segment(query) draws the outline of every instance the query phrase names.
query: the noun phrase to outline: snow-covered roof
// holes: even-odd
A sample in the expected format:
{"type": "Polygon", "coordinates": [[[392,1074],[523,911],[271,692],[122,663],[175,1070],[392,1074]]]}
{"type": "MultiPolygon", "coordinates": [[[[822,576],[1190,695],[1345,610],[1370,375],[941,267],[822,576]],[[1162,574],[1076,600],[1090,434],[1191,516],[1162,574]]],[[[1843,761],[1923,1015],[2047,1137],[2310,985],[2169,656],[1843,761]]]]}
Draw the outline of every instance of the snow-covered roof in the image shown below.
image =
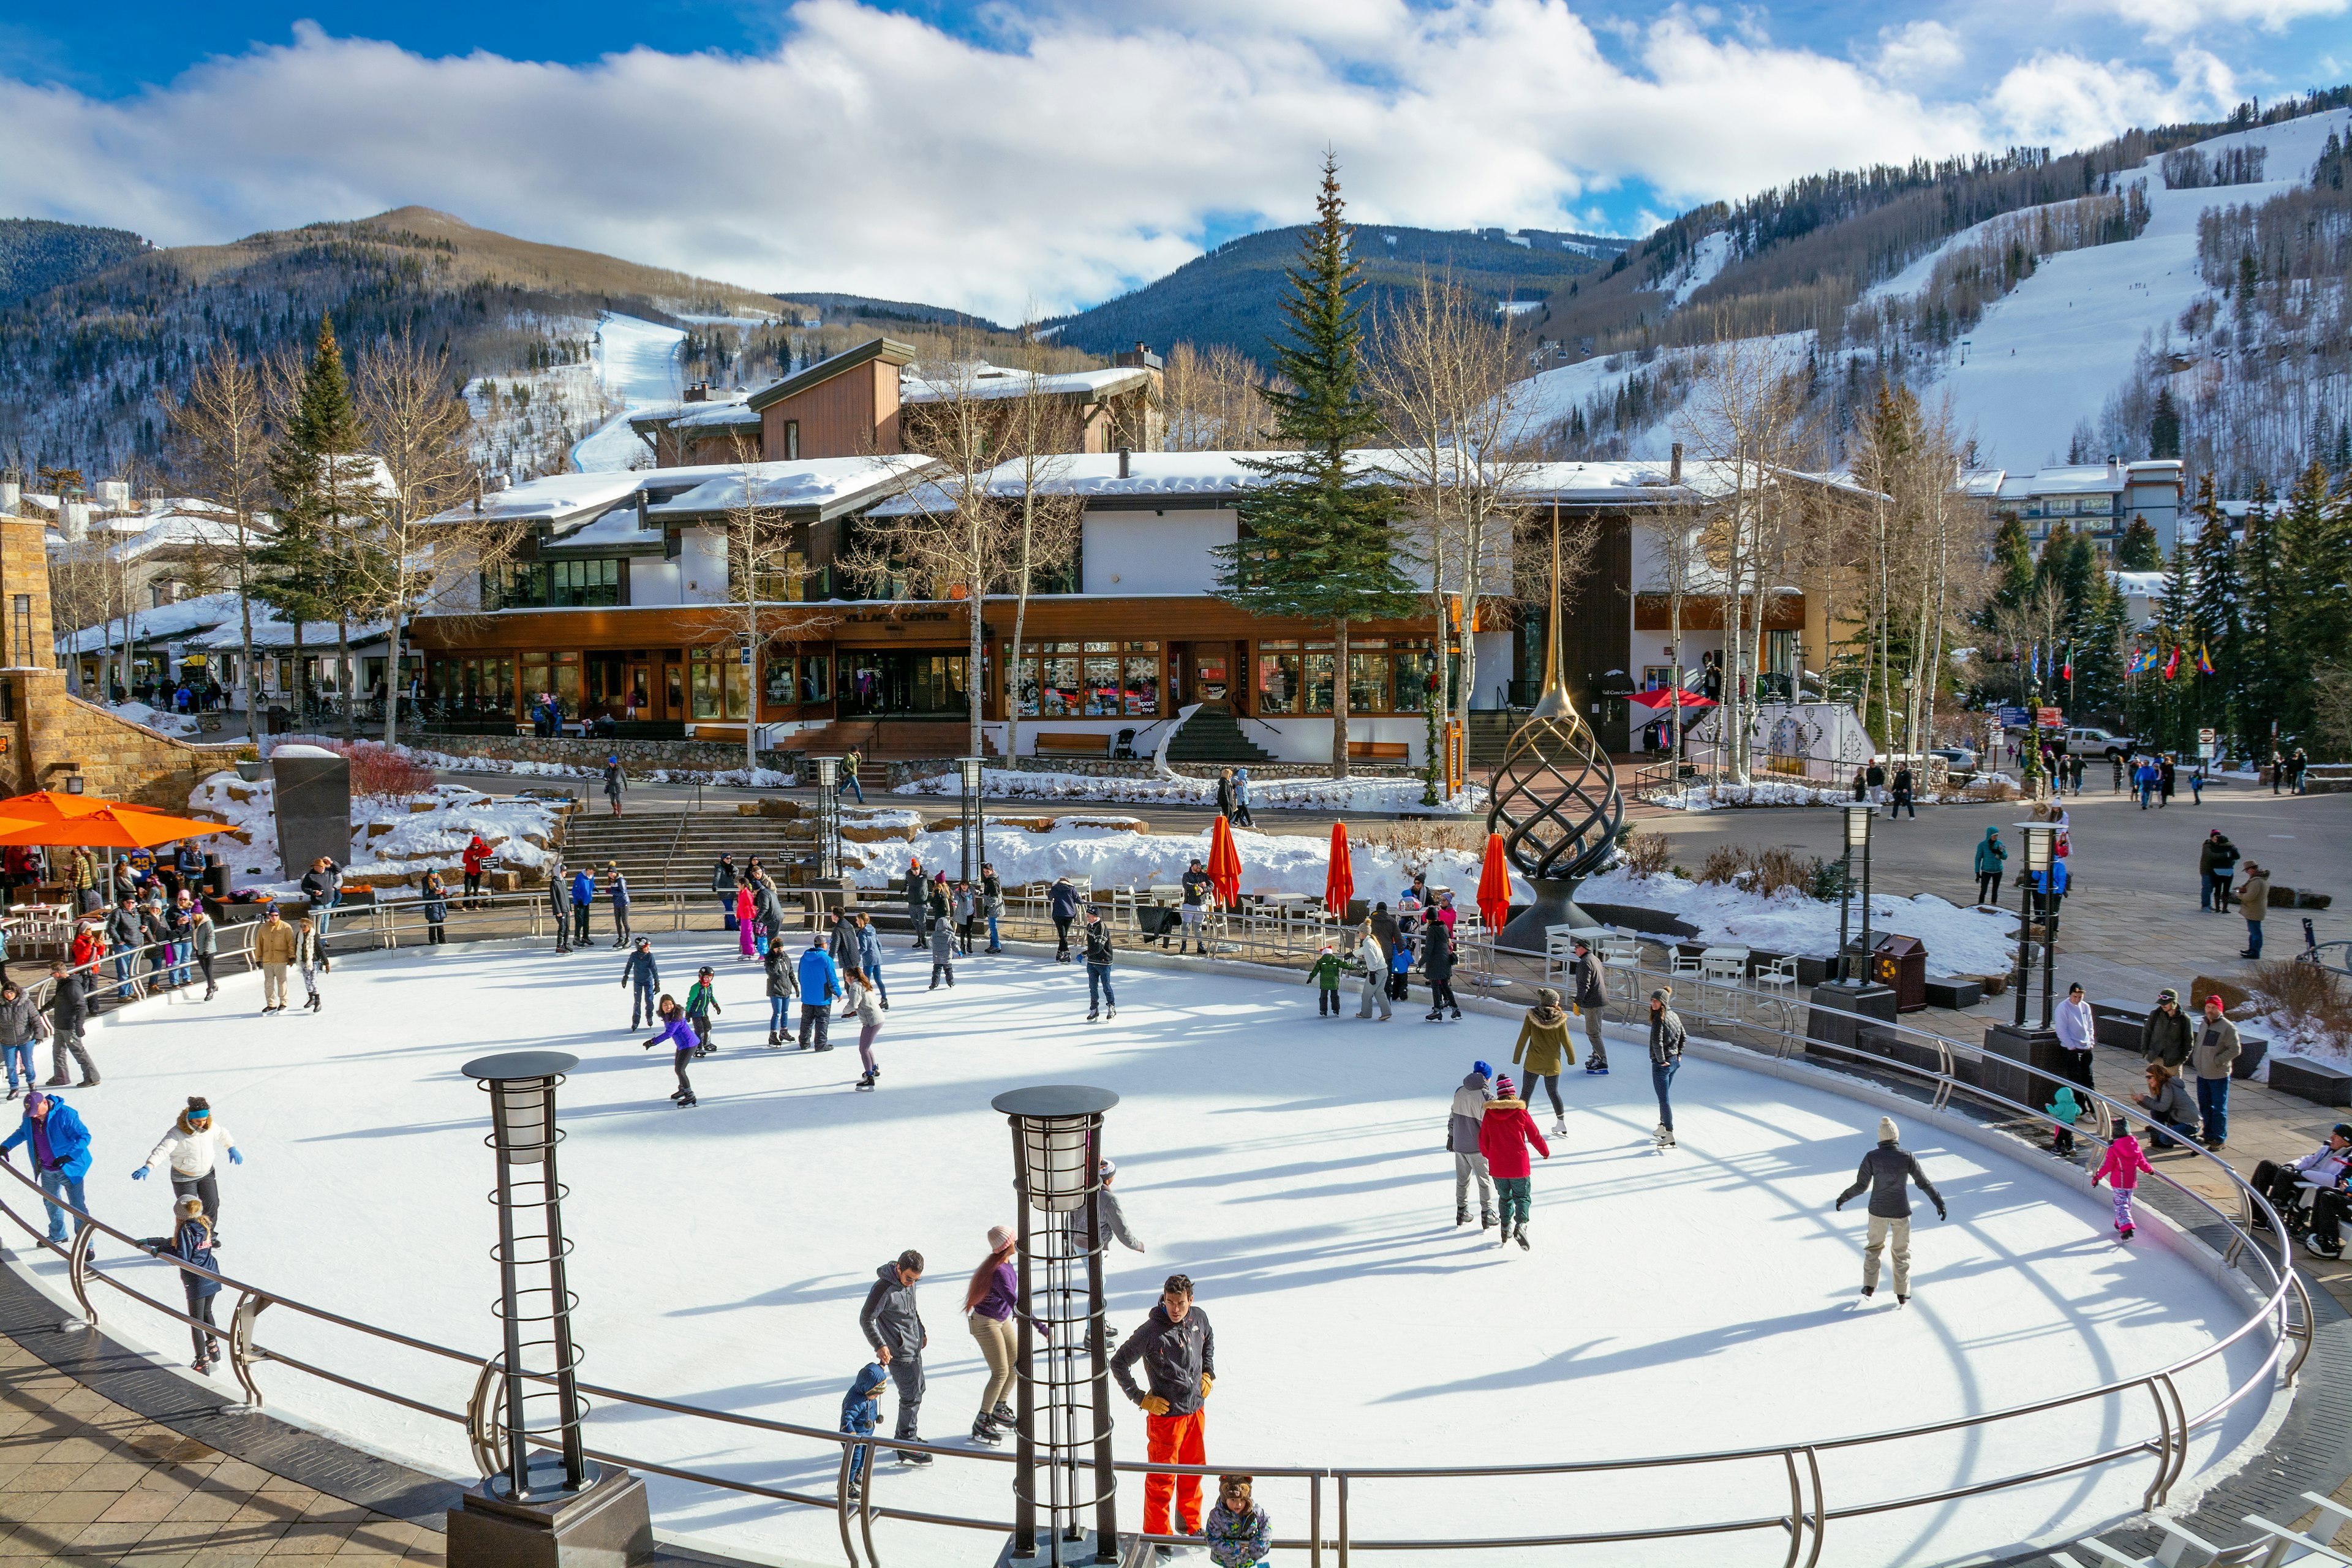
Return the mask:
{"type": "Polygon", "coordinates": [[[1080,372],[1038,374],[978,362],[967,369],[933,380],[908,371],[900,374],[901,402],[921,404],[964,398],[994,399],[1031,395],[1090,401],[1139,390],[1150,383],[1150,372],[1139,367],[1122,367],[1080,372]]]}
{"type": "MultiPolygon", "coordinates": [[[[483,519],[502,521],[561,521],[599,513],[651,489],[674,493],[734,469],[734,465],[711,464],[619,471],[570,472],[525,480],[483,497],[483,519]]],[[[460,521],[475,516],[471,501],[437,515],[434,521],[460,521]]]]}
{"type": "Polygon", "coordinates": [[[674,430],[741,428],[758,429],[762,422],[761,416],[739,399],[691,405],[670,423],[674,430]]]}
{"type": "Polygon", "coordinates": [[[1997,497],[2007,477],[2006,469],[1995,468],[1967,470],[1960,475],[1956,489],[1958,494],[1990,499],[1997,497]]]}
{"type": "MultiPolygon", "coordinates": [[[[1216,500],[1238,495],[1272,482],[1250,465],[1276,455],[1263,451],[1137,452],[1126,454],[1124,477],[1118,453],[1066,455],[1052,458],[1035,482],[1038,493],[1145,504],[1178,498],[1216,500]]],[[[1701,460],[1685,463],[1680,484],[1671,482],[1666,462],[1639,461],[1527,464],[1508,475],[1514,489],[1530,503],[1686,505],[1730,493],[1733,487],[1732,465],[1701,460]]],[[[1405,486],[1418,483],[1420,457],[1386,449],[1366,449],[1349,454],[1350,463],[1370,481],[1381,476],[1405,486]]],[[[875,506],[873,515],[887,517],[924,510],[952,510],[951,490],[929,483],[875,506]]],[[[1023,464],[1011,461],[990,471],[981,482],[987,494],[1019,494],[1025,479],[1023,464]]],[[[1849,475],[1791,472],[1790,477],[1857,495],[1864,494],[1849,475]]]]}
{"type": "Polygon", "coordinates": [[[644,510],[648,521],[715,516],[746,505],[746,472],[751,478],[749,505],[789,510],[814,510],[822,515],[853,508],[877,494],[896,489],[937,464],[935,459],[919,455],[905,454],[854,458],[817,458],[726,467],[712,478],[676,497],[649,505],[644,510]]]}
{"type": "Polygon", "coordinates": [[[659,550],[664,539],[660,528],[646,529],[642,513],[636,506],[616,506],[568,531],[557,531],[541,547],[542,551],[573,551],[593,549],[635,548],[659,550]]]}
{"type": "Polygon", "coordinates": [[[2001,500],[2021,500],[2034,496],[2105,493],[2120,494],[2125,485],[2125,471],[2121,465],[2111,467],[2103,464],[2057,467],[2008,474],[1997,491],[2001,500]]]}
{"type": "MultiPolygon", "coordinates": [[[[294,624],[278,619],[273,612],[266,617],[257,613],[252,631],[253,647],[274,650],[291,647],[296,640],[294,624]]],[[[205,634],[187,639],[192,647],[224,651],[241,647],[243,640],[241,623],[233,618],[205,634]]],[[[333,653],[338,643],[338,623],[322,621],[303,623],[300,639],[307,653],[333,653]]],[[[349,641],[353,649],[383,639],[390,630],[390,621],[352,622],[346,626],[349,641]]]]}
{"type": "MultiPolygon", "coordinates": [[[[129,620],[133,641],[177,640],[239,619],[239,596],[231,591],[196,596],[133,612],[129,620]]],[[[120,644],[123,622],[119,618],[113,622],[83,627],[56,641],[59,654],[91,652],[120,644]]]]}
{"type": "Polygon", "coordinates": [[[2148,598],[2160,597],[2164,592],[2166,572],[2160,571],[2110,570],[2109,575],[2118,591],[2126,596],[2148,598]]]}

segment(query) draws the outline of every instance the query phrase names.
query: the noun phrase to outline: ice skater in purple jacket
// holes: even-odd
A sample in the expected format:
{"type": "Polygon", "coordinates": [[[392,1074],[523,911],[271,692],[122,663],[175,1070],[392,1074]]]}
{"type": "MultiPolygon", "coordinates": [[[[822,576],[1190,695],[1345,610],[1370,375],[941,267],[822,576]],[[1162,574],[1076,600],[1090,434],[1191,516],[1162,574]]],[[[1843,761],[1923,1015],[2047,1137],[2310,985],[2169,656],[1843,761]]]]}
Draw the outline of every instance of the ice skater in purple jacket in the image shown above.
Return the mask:
{"type": "Polygon", "coordinates": [[[670,1097],[681,1108],[692,1107],[698,1103],[688,1075],[688,1067],[701,1044],[688,1016],[668,993],[661,994],[656,1011],[656,1021],[662,1025],[661,1030],[643,1044],[648,1049],[667,1040],[674,1050],[674,1066],[678,1086],[670,1097]]]}

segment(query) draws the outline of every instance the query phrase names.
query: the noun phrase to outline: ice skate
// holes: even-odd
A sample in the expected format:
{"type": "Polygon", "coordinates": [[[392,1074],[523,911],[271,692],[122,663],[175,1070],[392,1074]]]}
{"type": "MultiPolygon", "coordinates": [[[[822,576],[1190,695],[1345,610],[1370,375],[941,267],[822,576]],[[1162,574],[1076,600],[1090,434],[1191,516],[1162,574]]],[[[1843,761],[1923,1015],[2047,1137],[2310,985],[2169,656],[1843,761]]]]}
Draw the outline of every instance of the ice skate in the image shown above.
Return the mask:
{"type": "Polygon", "coordinates": [[[876,1085],[873,1074],[867,1074],[860,1077],[854,1084],[854,1089],[859,1091],[869,1091],[875,1089],[876,1085]]]}
{"type": "Polygon", "coordinates": [[[1862,1287],[1861,1295],[1865,1301],[1874,1295],[1874,1285],[1866,1284],[1862,1287]]]}
{"type": "Polygon", "coordinates": [[[992,1447],[1001,1445],[1002,1436],[987,1415],[976,1417],[969,1435],[974,1442],[992,1447]]]}
{"type": "Polygon", "coordinates": [[[988,1417],[1000,1427],[1006,1430],[1012,1430],[1017,1424],[1017,1415],[1011,1406],[1000,1401],[993,1407],[988,1417]]]}
{"type": "Polygon", "coordinates": [[[1091,1023],[1098,1021],[1099,1016],[1099,1009],[1093,1009],[1087,1015],[1086,1021],[1091,1023]]]}
{"type": "Polygon", "coordinates": [[[1493,1228],[1497,1223],[1496,1215],[1492,1211],[1482,1211],[1480,1221],[1482,1230],[1493,1228]]]}
{"type": "Polygon", "coordinates": [[[698,1099],[689,1091],[677,1097],[677,1103],[679,1108],[692,1108],[698,1104],[698,1099]]]}
{"type": "Polygon", "coordinates": [[[898,1450],[894,1457],[901,1463],[914,1468],[929,1468],[933,1462],[933,1457],[927,1452],[898,1450]]]}
{"type": "Polygon", "coordinates": [[[1568,1131],[1565,1124],[1564,1117],[1556,1117],[1555,1122],[1549,1131],[1549,1136],[1558,1138],[1566,1136],[1568,1131]]]}
{"type": "Polygon", "coordinates": [[[1909,1299],[1908,1295],[1902,1294],[1898,1294],[1896,1300],[1899,1308],[1906,1305],[1909,1299]]]}
{"type": "Polygon", "coordinates": [[[1526,1225],[1523,1221],[1516,1229],[1515,1237],[1521,1250],[1532,1250],[1528,1236],[1526,1225]]]}
{"type": "MultiPolygon", "coordinates": [[[[1456,1215],[1454,1223],[1458,1227],[1466,1225],[1469,1220],[1469,1215],[1466,1207],[1457,1207],[1456,1215]]],[[[13,1100],[16,1095],[12,1089],[9,1098],[13,1100]]]]}
{"type": "Polygon", "coordinates": [[[1497,1248],[1504,1247],[1510,1241],[1512,1235],[1512,1226],[1507,1222],[1501,1227],[1493,1244],[1497,1248]]]}
{"type": "Polygon", "coordinates": [[[1463,1016],[1457,1005],[1453,1008],[1450,1016],[1452,1021],[1461,1021],[1463,1016]]]}
{"type": "Polygon", "coordinates": [[[1105,1021],[1109,1021],[1116,1018],[1116,1006],[1108,1006],[1105,1010],[1105,1021]]]}

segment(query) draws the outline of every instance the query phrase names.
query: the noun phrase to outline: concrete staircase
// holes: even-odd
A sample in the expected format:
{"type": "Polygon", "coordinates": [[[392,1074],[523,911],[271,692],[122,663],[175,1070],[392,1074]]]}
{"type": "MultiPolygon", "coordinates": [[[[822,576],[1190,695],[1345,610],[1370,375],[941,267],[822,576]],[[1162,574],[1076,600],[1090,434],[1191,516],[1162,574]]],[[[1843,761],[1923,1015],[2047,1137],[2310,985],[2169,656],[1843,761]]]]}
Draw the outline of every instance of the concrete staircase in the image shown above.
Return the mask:
{"type": "Polygon", "coordinates": [[[784,872],[814,854],[814,819],[789,819],[721,812],[635,812],[617,817],[585,809],[570,816],[562,846],[568,868],[593,867],[602,884],[607,864],[618,864],[635,897],[667,889],[706,890],[719,854],[732,853],[739,874],[756,854],[782,889],[791,883],[784,872]]]}
{"type": "Polygon", "coordinates": [[[1467,732],[1468,760],[1474,766],[1487,767],[1498,766],[1504,761],[1510,737],[1526,720],[1525,711],[1506,710],[1471,710],[1467,732]]]}
{"type": "Polygon", "coordinates": [[[1275,761],[1271,754],[1251,742],[1230,710],[1221,705],[1203,705],[1186,720],[1169,742],[1166,757],[1171,764],[1189,763],[1230,763],[1244,765],[1264,764],[1275,761]]]}

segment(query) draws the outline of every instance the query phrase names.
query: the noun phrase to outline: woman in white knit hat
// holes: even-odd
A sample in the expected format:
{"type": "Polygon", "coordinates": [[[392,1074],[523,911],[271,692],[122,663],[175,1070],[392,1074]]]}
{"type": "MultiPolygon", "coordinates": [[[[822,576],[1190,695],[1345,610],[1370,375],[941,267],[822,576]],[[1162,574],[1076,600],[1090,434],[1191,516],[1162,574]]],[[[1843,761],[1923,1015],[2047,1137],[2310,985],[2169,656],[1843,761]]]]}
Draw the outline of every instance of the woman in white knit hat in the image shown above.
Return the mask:
{"type": "Polygon", "coordinates": [[[1009,1402],[1016,1373],[1018,1277],[1011,1260],[1018,1238],[1011,1227],[1000,1225],[988,1231],[989,1254],[978,1267],[968,1287],[965,1307],[968,1323],[987,1363],[988,1375],[971,1436],[978,1443],[994,1446],[1015,1422],[1015,1414],[1009,1402]]]}

